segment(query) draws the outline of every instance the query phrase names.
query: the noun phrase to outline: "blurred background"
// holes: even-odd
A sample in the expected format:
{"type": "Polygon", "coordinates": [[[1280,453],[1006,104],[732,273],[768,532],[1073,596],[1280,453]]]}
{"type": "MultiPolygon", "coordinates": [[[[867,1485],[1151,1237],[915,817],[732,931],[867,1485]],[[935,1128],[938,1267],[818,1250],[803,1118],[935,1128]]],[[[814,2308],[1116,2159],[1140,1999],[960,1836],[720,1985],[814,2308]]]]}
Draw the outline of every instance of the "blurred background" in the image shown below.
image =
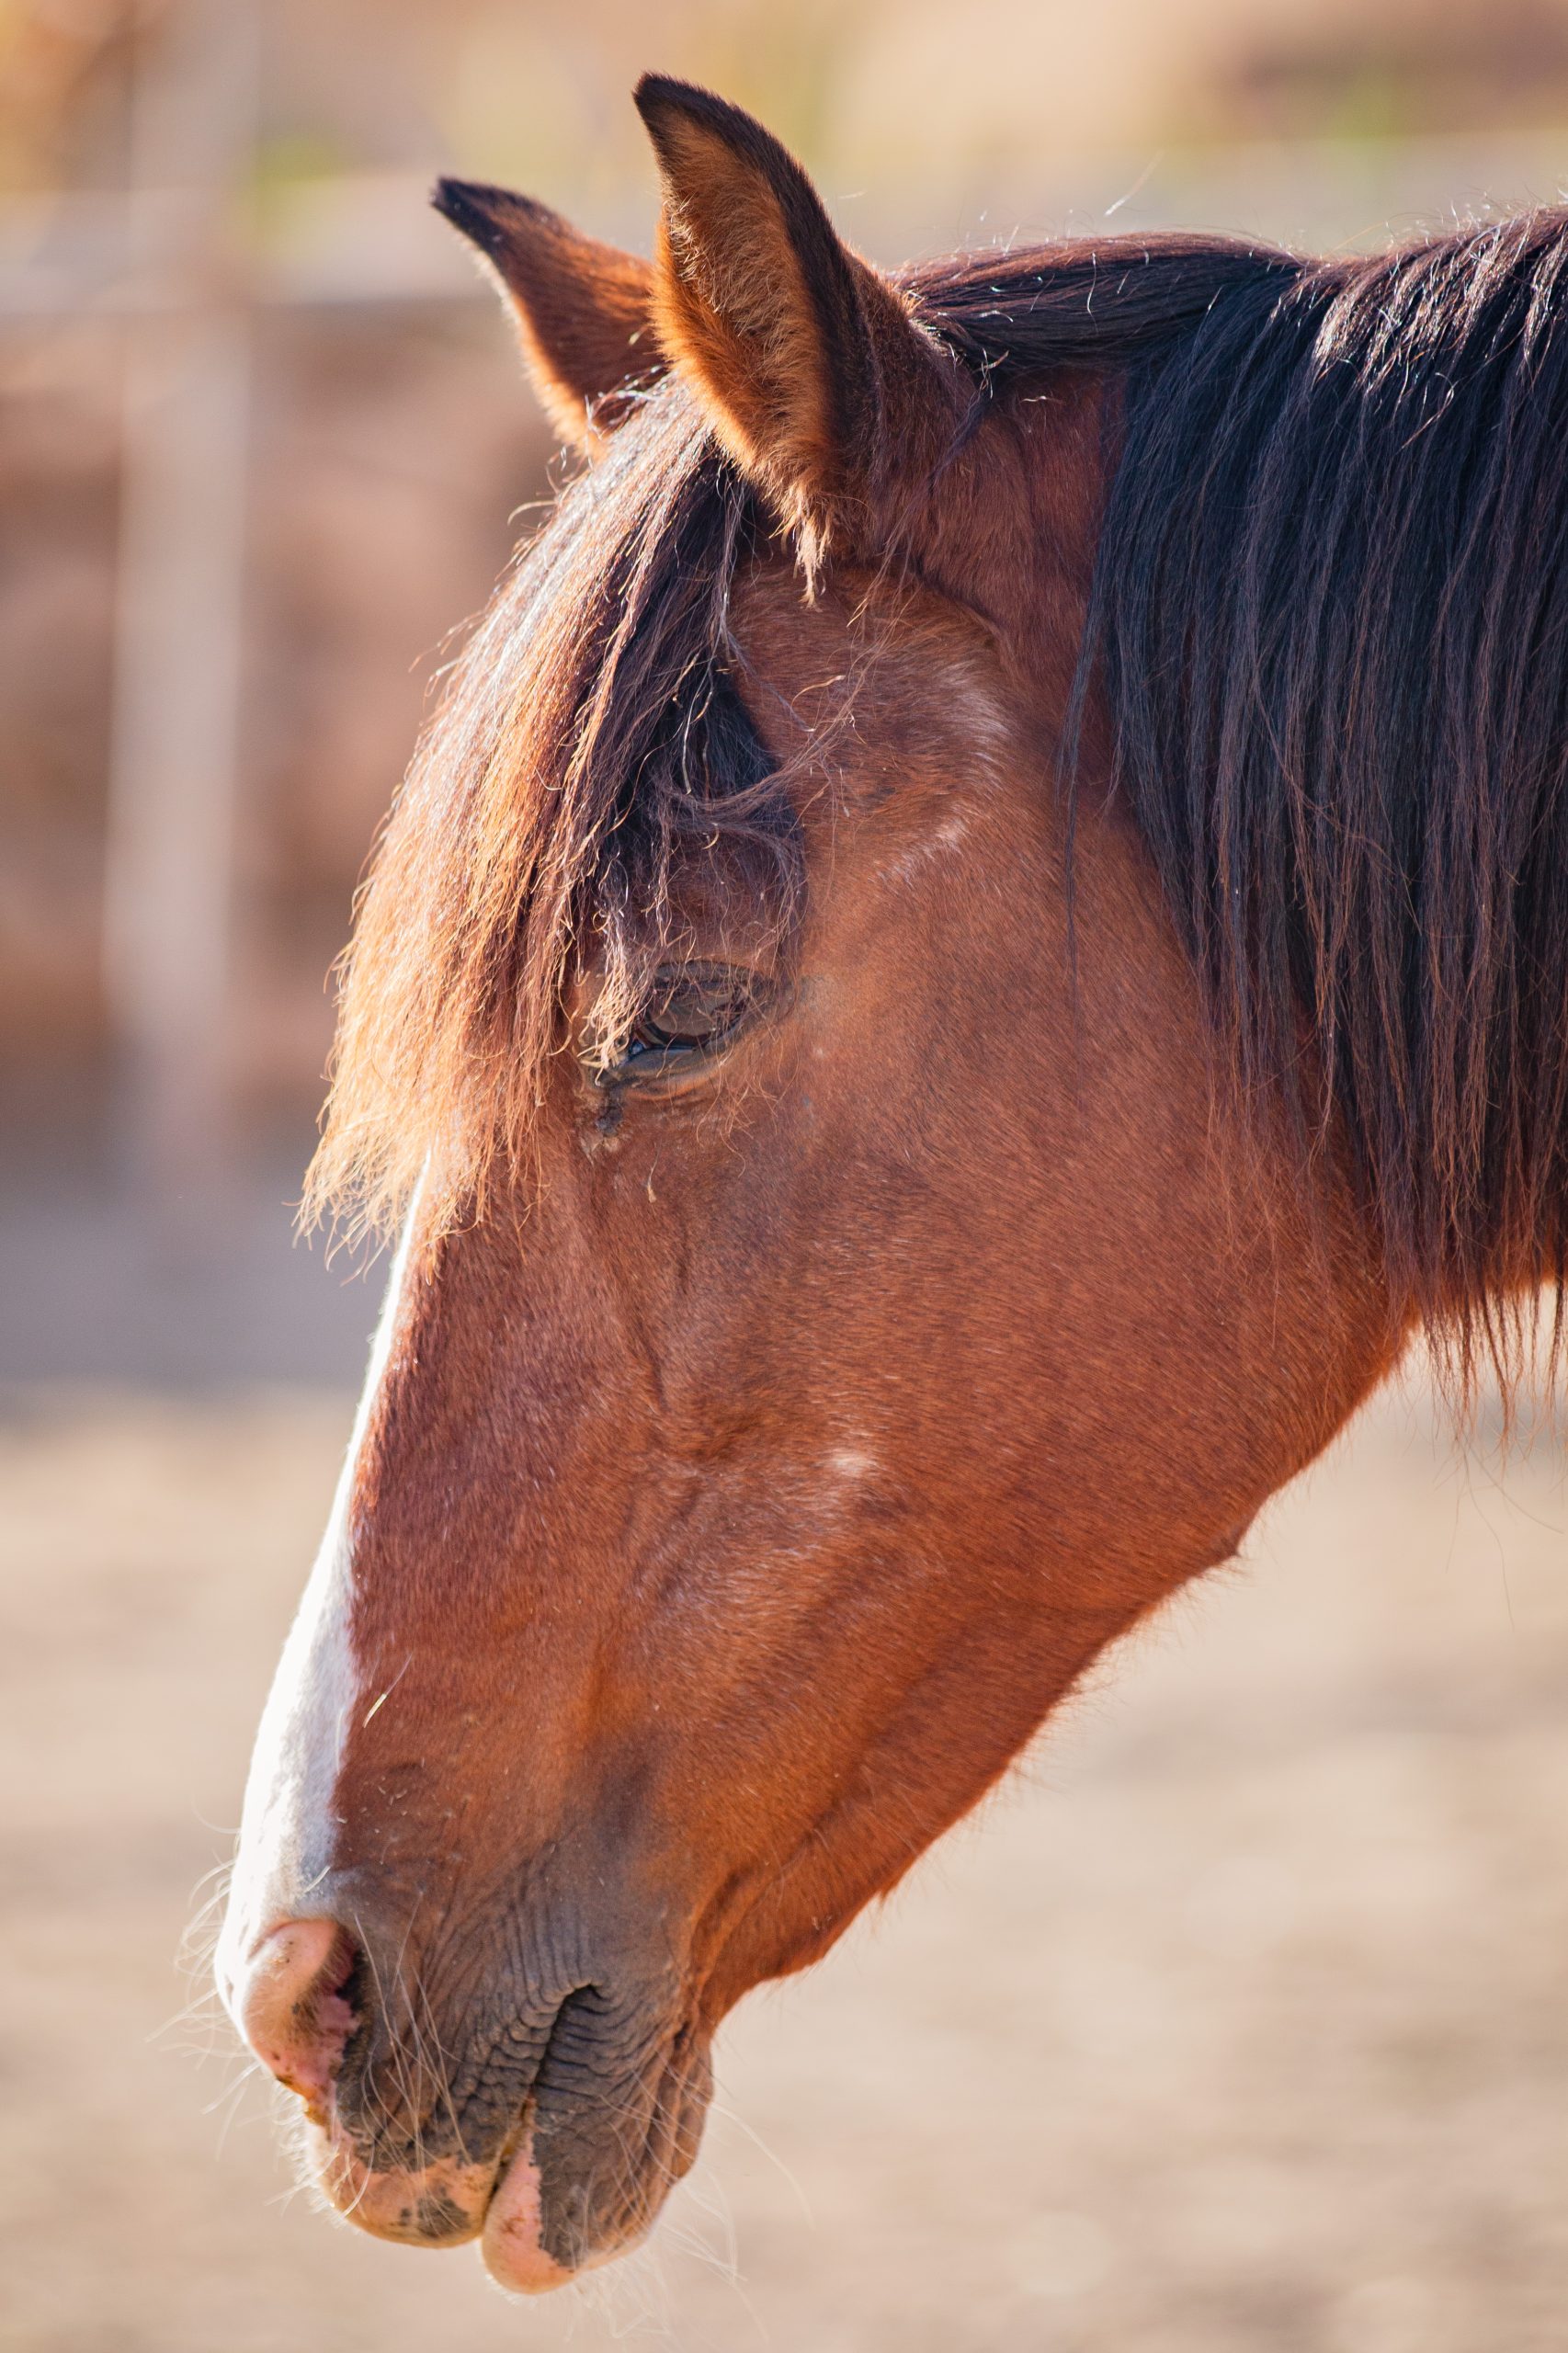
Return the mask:
{"type": "Polygon", "coordinates": [[[172,1954],[199,1873],[227,1852],[254,1717],[328,1497],[377,1291],[376,1275],[290,1241],[354,886],[449,650],[550,486],[553,456],[492,295],[425,198],[437,170],[520,184],[602,235],[647,245],[653,176],[627,93],[645,66],[693,75],[756,108],[806,158],[846,233],[883,263],[961,244],[1176,222],[1324,247],[1558,197],[1568,170],[1568,0],[0,0],[0,1774],[9,1800],[0,1824],[0,2346],[67,2353],[607,2345],[627,2331],[681,2347],[1153,2353],[1522,2353],[1568,2347],[1568,2021],[1560,1984],[1568,1900],[1568,1511],[1560,1430],[1500,1464],[1488,1415],[1461,1459],[1419,1373],[1269,1516],[1241,1574],[1213,1582],[1102,1677],[1007,1795],[801,1988],[755,2000],[731,2033],[713,2153],[653,2256],[564,2306],[517,2311],[486,2290],[472,2260],[371,2247],[291,2202],[271,2109],[199,2011],[181,2024],[172,1954]]]}

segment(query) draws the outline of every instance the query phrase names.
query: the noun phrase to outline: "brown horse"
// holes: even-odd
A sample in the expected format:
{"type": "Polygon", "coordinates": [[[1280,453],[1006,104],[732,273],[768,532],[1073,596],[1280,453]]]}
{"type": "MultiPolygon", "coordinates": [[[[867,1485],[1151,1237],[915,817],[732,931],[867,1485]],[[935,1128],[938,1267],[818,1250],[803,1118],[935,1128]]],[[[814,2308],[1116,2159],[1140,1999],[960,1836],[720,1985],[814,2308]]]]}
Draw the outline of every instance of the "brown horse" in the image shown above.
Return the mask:
{"type": "Polygon", "coordinates": [[[1369,259],[1309,260],[1196,237],[1066,244],[880,276],[841,244],[801,169],[756,122],[698,89],[654,78],[638,91],[665,190],[653,265],[596,245],[518,196],[444,183],[437,199],[504,285],[545,404],[585,460],[474,637],[390,824],[358,923],[316,1197],[403,1223],[403,1242],[338,1504],[262,1728],[220,1966],[226,1998],[256,2052],[303,2100],[326,2193],[368,2230],[427,2245],[482,2236],[491,2271],[516,2288],[546,2287],[635,2240],[697,2147],[716,2024],[748,1987],[809,1963],[989,1786],[1102,1647],[1236,1545],[1262,1503],[1324,1447],[1421,1327],[1509,1372],[1532,1301],[1563,1294],[1568,1164],[1568,214],[1536,214],[1369,259]]]}

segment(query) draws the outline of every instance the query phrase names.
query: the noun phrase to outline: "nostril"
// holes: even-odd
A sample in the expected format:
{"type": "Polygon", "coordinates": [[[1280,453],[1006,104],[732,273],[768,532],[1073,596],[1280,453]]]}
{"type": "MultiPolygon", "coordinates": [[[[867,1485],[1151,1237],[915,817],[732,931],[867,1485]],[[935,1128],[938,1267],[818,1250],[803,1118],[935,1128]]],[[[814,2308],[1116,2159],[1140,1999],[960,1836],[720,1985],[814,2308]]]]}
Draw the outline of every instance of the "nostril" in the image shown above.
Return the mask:
{"type": "Polygon", "coordinates": [[[238,1988],[236,2006],[242,2030],[251,2049],[275,2076],[314,2106],[325,2099],[338,2070],[346,2045],[359,2021],[355,1998],[359,1955],[353,1940],[338,1924],[324,1918],[285,1922],[271,1931],[254,1952],[238,1988]]]}

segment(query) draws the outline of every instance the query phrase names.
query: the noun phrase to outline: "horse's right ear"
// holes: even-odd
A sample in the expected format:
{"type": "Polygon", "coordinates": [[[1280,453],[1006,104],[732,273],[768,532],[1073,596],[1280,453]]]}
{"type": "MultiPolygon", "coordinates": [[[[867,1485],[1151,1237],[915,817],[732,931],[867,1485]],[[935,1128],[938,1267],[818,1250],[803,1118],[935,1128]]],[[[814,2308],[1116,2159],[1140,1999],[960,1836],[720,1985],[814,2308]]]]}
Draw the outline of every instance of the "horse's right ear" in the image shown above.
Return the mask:
{"type": "Polygon", "coordinates": [[[625,387],[660,374],[665,365],[652,331],[653,273],[648,262],[582,234],[549,209],[510,190],[444,178],[437,183],[431,201],[477,247],[509,301],[530,375],[551,422],[572,446],[590,449],[626,413],[625,387]]]}

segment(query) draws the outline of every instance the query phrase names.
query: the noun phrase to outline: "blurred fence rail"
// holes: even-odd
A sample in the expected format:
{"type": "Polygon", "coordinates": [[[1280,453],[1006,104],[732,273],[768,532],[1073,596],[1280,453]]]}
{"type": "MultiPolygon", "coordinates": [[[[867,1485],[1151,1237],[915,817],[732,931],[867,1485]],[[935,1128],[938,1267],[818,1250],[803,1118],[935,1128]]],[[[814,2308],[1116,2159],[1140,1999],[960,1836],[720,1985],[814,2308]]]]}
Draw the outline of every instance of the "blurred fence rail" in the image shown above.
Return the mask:
{"type": "Polygon", "coordinates": [[[1,698],[11,751],[0,789],[0,1039],[13,1109],[2,1125],[13,1158],[64,1108],[63,1149],[80,1149],[83,1103],[93,1101],[94,1150],[153,1214],[219,1199],[259,1099],[300,1113],[318,1089],[329,1023],[323,984],[367,841],[394,784],[420,711],[409,667],[482,597],[504,554],[517,498],[542,487],[545,447],[517,392],[475,271],[427,210],[423,178],[384,172],[267,185],[256,162],[262,0],[167,0],[134,50],[123,186],[0,200],[0,361],[9,561],[0,567],[1,698]],[[477,389],[479,418],[464,447],[454,431],[453,394],[477,389]],[[384,542],[391,517],[400,525],[395,565],[384,542]],[[443,357],[454,383],[429,397],[443,357]],[[460,313],[483,328],[432,326],[460,313]]]}
{"type": "Polygon", "coordinates": [[[78,195],[14,204],[0,220],[0,321],[98,323],[120,338],[119,512],[102,886],[102,968],[105,1018],[119,1058],[121,1158],[137,1188],[154,1202],[211,1192],[221,1185],[230,1130],[233,858],[239,779],[255,309],[259,304],[426,301],[475,296],[474,273],[432,228],[412,188],[338,183],[275,210],[269,239],[244,218],[256,137],[260,21],[256,0],[179,0],[142,49],[133,85],[129,182],[123,195],[78,195]]]}
{"type": "MultiPolygon", "coordinates": [[[[270,195],[247,224],[243,251],[231,232],[224,281],[255,303],[295,305],[482,300],[482,288],[449,231],[428,215],[426,175],[386,171],[297,182],[270,195]]],[[[188,273],[171,281],[168,259],[176,257],[188,206],[188,192],[154,187],[137,195],[71,191],[0,199],[0,329],[95,318],[107,324],[188,304],[193,291],[188,273]],[[164,263],[148,262],[148,244],[166,249],[164,263]]]]}

